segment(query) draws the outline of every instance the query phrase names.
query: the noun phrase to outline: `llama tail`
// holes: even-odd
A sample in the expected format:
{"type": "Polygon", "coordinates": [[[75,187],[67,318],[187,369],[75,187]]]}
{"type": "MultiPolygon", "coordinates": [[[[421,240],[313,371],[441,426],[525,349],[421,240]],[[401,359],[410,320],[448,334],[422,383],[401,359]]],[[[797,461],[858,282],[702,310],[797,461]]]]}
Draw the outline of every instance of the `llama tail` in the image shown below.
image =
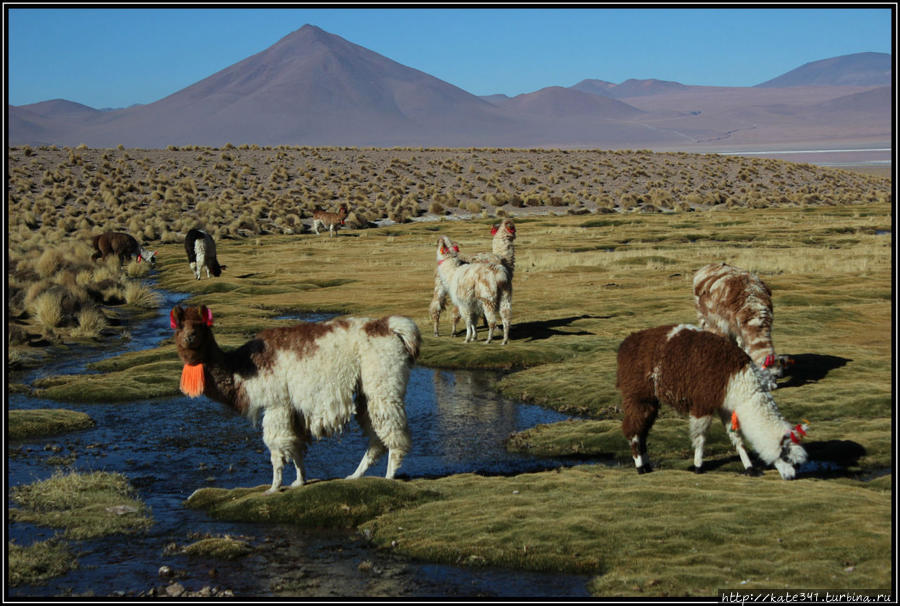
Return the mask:
{"type": "Polygon", "coordinates": [[[418,357],[421,344],[421,336],[418,327],[412,319],[404,316],[390,316],[388,319],[388,325],[391,330],[400,337],[410,357],[414,361],[418,357]]]}

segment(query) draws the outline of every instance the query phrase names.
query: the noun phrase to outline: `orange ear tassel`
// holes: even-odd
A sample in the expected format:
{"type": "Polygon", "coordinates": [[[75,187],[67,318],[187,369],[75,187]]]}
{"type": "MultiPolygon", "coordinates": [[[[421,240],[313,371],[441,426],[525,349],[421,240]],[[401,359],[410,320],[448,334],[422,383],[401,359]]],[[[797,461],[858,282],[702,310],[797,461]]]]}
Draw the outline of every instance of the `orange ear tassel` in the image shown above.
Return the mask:
{"type": "Polygon", "coordinates": [[[733,411],[731,418],[731,430],[734,431],[738,431],[740,427],[736,411],[733,411]]]}
{"type": "Polygon", "coordinates": [[[203,393],[204,389],[204,372],[203,363],[194,365],[185,364],[183,368],[181,379],[180,388],[183,393],[191,397],[197,397],[203,393]]]}

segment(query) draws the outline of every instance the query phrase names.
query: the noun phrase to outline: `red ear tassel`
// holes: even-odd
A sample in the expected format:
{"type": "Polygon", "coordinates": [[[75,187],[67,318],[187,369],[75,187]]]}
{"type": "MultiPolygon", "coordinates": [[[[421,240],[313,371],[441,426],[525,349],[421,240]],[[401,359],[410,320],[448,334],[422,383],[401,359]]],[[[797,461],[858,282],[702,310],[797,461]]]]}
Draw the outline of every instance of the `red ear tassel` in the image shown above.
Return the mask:
{"type": "Polygon", "coordinates": [[[512,234],[515,234],[516,232],[515,226],[507,224],[507,231],[512,234]]]}
{"type": "Polygon", "coordinates": [[[763,368],[767,368],[770,366],[774,365],[775,361],[775,359],[774,355],[770,354],[766,357],[766,358],[763,365],[763,368]]]}
{"type": "Polygon", "coordinates": [[[207,326],[211,327],[213,324],[213,318],[211,310],[208,308],[204,308],[203,317],[204,322],[207,326]]]}
{"type": "Polygon", "coordinates": [[[453,247],[453,251],[458,253],[459,251],[459,247],[455,245],[453,247]]]}
{"type": "Polygon", "coordinates": [[[176,329],[177,327],[176,323],[175,310],[173,309],[170,313],[170,324],[172,329],[176,329]]]}

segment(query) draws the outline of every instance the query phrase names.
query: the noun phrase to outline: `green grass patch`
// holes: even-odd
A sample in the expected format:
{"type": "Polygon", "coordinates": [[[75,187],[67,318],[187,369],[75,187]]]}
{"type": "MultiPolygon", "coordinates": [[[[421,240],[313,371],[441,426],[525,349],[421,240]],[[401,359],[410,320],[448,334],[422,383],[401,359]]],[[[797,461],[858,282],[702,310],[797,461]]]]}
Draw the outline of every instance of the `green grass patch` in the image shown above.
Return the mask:
{"type": "Polygon", "coordinates": [[[682,596],[715,597],[717,588],[889,588],[891,584],[891,496],[815,480],[782,481],[774,470],[755,478],[723,473],[697,475],[680,471],[661,471],[641,476],[632,470],[584,466],[509,478],[485,478],[468,474],[413,482],[442,493],[443,499],[391,512],[362,525],[362,530],[380,547],[390,546],[411,557],[466,566],[500,566],[541,571],[595,574],[589,588],[597,597],[640,596],[682,596]]]}
{"type": "Polygon", "coordinates": [[[7,414],[7,437],[11,440],[18,440],[42,437],[72,432],[93,427],[95,422],[85,413],[62,409],[32,409],[28,410],[10,410],[7,414]]]}
{"type": "Polygon", "coordinates": [[[301,487],[283,490],[276,494],[265,494],[266,486],[233,489],[205,488],[196,490],[185,503],[187,507],[204,510],[214,518],[242,522],[288,523],[308,527],[353,528],[365,521],[392,510],[406,507],[436,498],[436,494],[426,489],[402,482],[372,477],[366,477],[356,480],[336,480],[311,482],[301,487]]]}
{"type": "Polygon", "coordinates": [[[238,559],[253,553],[254,549],[250,544],[245,541],[225,536],[227,537],[216,537],[206,538],[186,546],[181,550],[184,554],[195,557],[199,557],[230,560],[238,559]]]}
{"type": "Polygon", "coordinates": [[[12,500],[18,506],[9,510],[10,522],[23,522],[63,529],[66,538],[79,540],[120,533],[133,533],[145,530],[153,524],[149,508],[138,499],[124,475],[110,472],[70,473],[55,472],[49,479],[26,485],[12,487],[12,500]]]}
{"type": "Polygon", "coordinates": [[[122,370],[98,374],[64,375],[42,378],[34,382],[34,394],[39,397],[68,402],[131,402],[143,399],[179,395],[179,382],[183,365],[174,353],[172,358],[128,367],[122,370]]]}
{"type": "Polygon", "coordinates": [[[28,546],[21,546],[12,541],[8,542],[7,556],[8,580],[10,586],[15,587],[22,585],[39,585],[45,583],[51,578],[62,575],[78,567],[78,561],[67,543],[58,539],[50,539],[46,541],[40,541],[28,546]]]}

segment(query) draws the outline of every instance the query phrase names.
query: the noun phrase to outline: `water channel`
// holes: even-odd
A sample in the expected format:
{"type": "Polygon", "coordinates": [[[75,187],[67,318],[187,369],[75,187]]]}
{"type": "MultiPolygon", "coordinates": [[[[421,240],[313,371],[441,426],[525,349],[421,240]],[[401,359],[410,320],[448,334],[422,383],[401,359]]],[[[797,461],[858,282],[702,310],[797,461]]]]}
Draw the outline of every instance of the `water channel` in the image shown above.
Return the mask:
{"type": "MultiPolygon", "coordinates": [[[[415,562],[369,547],[356,532],[318,531],[277,525],[219,522],[182,504],[197,487],[212,486],[228,488],[266,485],[272,470],[258,428],[210,400],[176,397],[121,403],[68,404],[16,394],[8,394],[8,409],[63,408],[86,412],[95,422],[94,428],[59,436],[7,444],[7,488],[46,479],[57,469],[55,461],[66,460],[65,470],[123,472],[152,511],[154,526],[145,533],[74,542],[79,567],[42,585],[8,588],[9,596],[138,596],[172,582],[158,577],[161,565],[176,571],[175,579],[191,592],[209,586],[232,590],[237,597],[300,596],[318,597],[587,597],[587,576],[532,573],[499,569],[474,569],[415,562]],[[204,536],[227,536],[243,538],[257,547],[253,554],[233,562],[190,558],[169,546],[185,546],[204,536]]],[[[527,457],[507,452],[503,442],[512,432],[568,418],[557,412],[508,400],[493,392],[491,374],[480,372],[451,372],[415,366],[411,374],[406,400],[414,446],[400,469],[399,478],[439,477],[457,473],[514,474],[568,465],[565,461],[527,457]]],[[[159,315],[131,326],[131,339],[120,346],[94,351],[77,351],[34,370],[8,377],[10,381],[28,384],[40,376],[85,372],[87,363],[120,353],[154,347],[171,335],[167,311],[186,296],[164,292],[159,315]]],[[[311,444],[305,461],[309,478],[339,479],[354,471],[366,444],[354,421],[341,435],[311,444]]],[[[8,537],[23,547],[58,534],[54,529],[17,523],[8,525],[8,537]]],[[[383,458],[366,475],[384,475],[386,463],[383,458]]],[[[286,483],[294,480],[286,469],[286,483]]]]}

